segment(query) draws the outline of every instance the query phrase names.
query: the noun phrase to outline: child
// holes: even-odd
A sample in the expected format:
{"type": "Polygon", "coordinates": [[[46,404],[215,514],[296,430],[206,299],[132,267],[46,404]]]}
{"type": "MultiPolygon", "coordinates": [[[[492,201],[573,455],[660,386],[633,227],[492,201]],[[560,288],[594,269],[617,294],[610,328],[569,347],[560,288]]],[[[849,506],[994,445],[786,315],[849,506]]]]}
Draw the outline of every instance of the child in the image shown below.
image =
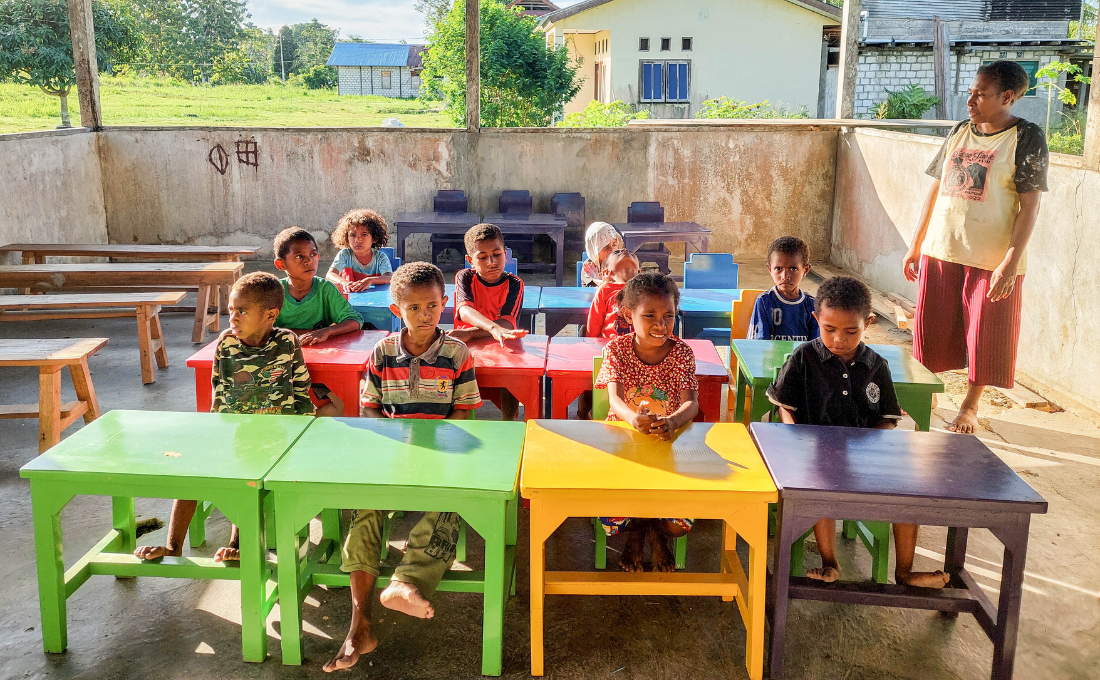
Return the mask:
{"type": "MultiPolygon", "coordinates": [[[[297,338],[291,331],[273,327],[283,303],[283,289],[276,276],[265,272],[253,272],[238,279],[232,287],[228,302],[230,327],[219,336],[212,367],[212,413],[230,413],[311,415],[315,412],[309,396],[310,380],[297,338]]],[[[174,500],[172,509],[166,546],[141,546],[133,554],[145,561],[182,554],[183,540],[197,506],[195,500],[174,500]]],[[[239,561],[238,528],[233,526],[229,545],[217,549],[215,561],[239,561]]]]}
{"type": "MultiPolygon", "coordinates": [[[[481,404],[472,359],[466,346],[437,327],[447,300],[442,272],[431,263],[415,262],[398,267],[391,280],[392,312],[403,319],[405,328],[379,342],[371,354],[360,403],[363,417],[464,419],[481,404]]],[[[381,605],[420,618],[432,618],[435,613],[428,599],[454,560],[459,529],[457,512],[426,512],[410,533],[406,551],[388,586],[380,595],[381,605]]],[[[376,510],[355,510],[343,549],[342,570],[350,573],[353,610],[349,632],[337,656],[323,668],[326,672],[351,668],[361,655],[375,650],[378,642],[371,630],[370,607],[379,564],[384,514],[376,510]]]]}
{"type": "MultiPolygon", "coordinates": [[[[605,347],[603,363],[595,384],[596,389],[607,387],[610,407],[607,421],[627,421],[641,433],[655,435],[663,440],[670,440],[675,431],[692,421],[698,412],[698,386],[693,352],[683,341],[673,335],[680,292],[671,277],[657,273],[643,273],[631,279],[622,290],[622,310],[633,323],[633,332],[611,340],[605,347]]],[[[625,528],[632,533],[619,560],[624,571],[642,571],[645,545],[650,544],[653,571],[670,572],[676,570],[669,539],[687,534],[694,520],[673,518],[653,519],[601,517],[605,532],[611,536],[625,528]]]]}
{"type": "MultiPolygon", "coordinates": [[[[455,302],[454,329],[450,335],[464,342],[491,336],[503,346],[505,340],[524,337],[529,331],[516,328],[518,316],[522,308],[524,285],[520,278],[504,270],[506,251],[502,233],[496,225],[483,223],[471,227],[465,235],[466,260],[472,266],[458,271],[455,278],[455,302]]],[[[518,412],[518,402],[507,390],[501,389],[501,412],[504,420],[514,420],[518,412]]]]}
{"type": "MultiPolygon", "coordinates": [[[[299,342],[304,346],[319,344],[333,337],[360,330],[363,326],[363,318],[352,307],[332,282],[316,276],[320,256],[316,242],[310,233],[298,227],[290,227],[279,233],[274,240],[275,267],[288,275],[282,282],[285,293],[282,308],[274,324],[278,327],[292,329],[299,334],[299,342]]],[[[317,414],[321,416],[338,416],[343,414],[343,403],[322,383],[313,383],[313,393],[320,404],[317,414]]]]}
{"type": "Polygon", "coordinates": [[[371,284],[380,285],[389,283],[392,271],[390,259],[378,249],[388,242],[388,229],[384,218],[374,211],[361,209],[348,212],[340,219],[332,236],[332,243],[340,248],[325,278],[347,292],[357,292],[367,290],[371,284]]]}
{"type": "Polygon", "coordinates": [[[582,266],[581,282],[584,287],[594,287],[601,284],[604,259],[613,251],[624,247],[621,235],[612,224],[598,221],[592,223],[586,231],[585,240],[587,258],[582,266]]]}
{"type": "Polygon", "coordinates": [[[759,339],[805,341],[819,337],[818,325],[814,317],[814,298],[799,290],[799,285],[810,269],[808,245],[800,238],[787,236],[777,239],[770,244],[768,252],[768,268],[775,285],[772,289],[757,298],[750,323],[748,339],[759,339]]]}
{"type": "MultiPolygon", "coordinates": [[[[767,392],[767,396],[777,407],[783,423],[893,429],[901,416],[888,363],[878,354],[863,344],[862,337],[871,309],[871,294],[866,285],[854,278],[841,276],[829,279],[818,288],[816,318],[821,330],[821,337],[797,347],[767,392]]],[[[949,579],[943,572],[912,572],[917,532],[916,524],[893,524],[896,558],[895,578],[898,584],[942,589],[949,579]]],[[[814,531],[823,567],[806,572],[810,578],[830,582],[838,580],[840,573],[834,550],[835,538],[835,519],[822,519],[815,524],[814,531]]]]}
{"type": "Polygon", "coordinates": [[[604,261],[603,280],[589,309],[585,333],[586,337],[614,338],[631,332],[630,320],[622,313],[620,304],[621,298],[620,294],[626,284],[638,274],[640,264],[636,256],[627,249],[614,250],[604,261]]]}

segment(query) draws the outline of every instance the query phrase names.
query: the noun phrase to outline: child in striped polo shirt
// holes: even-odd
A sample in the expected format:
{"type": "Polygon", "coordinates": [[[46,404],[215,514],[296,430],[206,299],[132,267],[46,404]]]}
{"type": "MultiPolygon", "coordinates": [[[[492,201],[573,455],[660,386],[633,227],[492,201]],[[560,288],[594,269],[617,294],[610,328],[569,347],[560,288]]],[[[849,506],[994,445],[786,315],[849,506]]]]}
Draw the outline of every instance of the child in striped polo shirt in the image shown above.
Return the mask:
{"type": "MultiPolygon", "coordinates": [[[[431,263],[415,262],[398,267],[391,280],[392,312],[404,320],[404,329],[379,341],[372,352],[362,390],[360,404],[363,417],[465,419],[482,403],[475,378],[473,361],[466,345],[437,328],[446,300],[443,273],[431,263]]],[[[455,559],[460,517],[455,512],[426,512],[409,534],[406,551],[388,586],[380,593],[380,602],[385,607],[421,618],[432,618],[435,612],[428,600],[455,559]]],[[[341,570],[350,573],[353,611],[349,632],[336,657],[323,668],[327,672],[354,667],[360,655],[373,651],[379,644],[371,629],[370,612],[372,595],[379,568],[384,513],[380,510],[355,510],[343,548],[341,570]]]]}

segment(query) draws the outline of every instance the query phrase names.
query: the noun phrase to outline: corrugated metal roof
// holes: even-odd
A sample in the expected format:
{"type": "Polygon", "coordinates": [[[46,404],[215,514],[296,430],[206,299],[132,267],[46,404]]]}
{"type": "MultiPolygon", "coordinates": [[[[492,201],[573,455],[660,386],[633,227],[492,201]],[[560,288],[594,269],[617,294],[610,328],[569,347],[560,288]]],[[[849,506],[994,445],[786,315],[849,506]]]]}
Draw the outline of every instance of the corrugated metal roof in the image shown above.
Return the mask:
{"type": "MultiPolygon", "coordinates": [[[[538,25],[542,26],[559,21],[612,1],[613,0],[584,0],[573,5],[550,12],[539,17],[538,25]]],[[[830,5],[820,0],[785,0],[817,14],[836,20],[840,20],[842,16],[841,9],[830,5]]]]}
{"type": "Polygon", "coordinates": [[[413,46],[401,44],[361,43],[347,42],[337,42],[327,62],[327,66],[388,66],[393,67],[410,66],[409,62],[414,50],[423,46],[413,46]]]}
{"type": "Polygon", "coordinates": [[[990,19],[996,21],[1068,21],[1080,19],[1081,5],[1080,0],[993,0],[990,19]]]}
{"type": "Polygon", "coordinates": [[[870,19],[907,19],[931,19],[936,15],[945,20],[969,20],[980,21],[988,19],[992,0],[925,0],[918,2],[911,0],[865,0],[862,4],[862,9],[868,13],[870,19]]]}

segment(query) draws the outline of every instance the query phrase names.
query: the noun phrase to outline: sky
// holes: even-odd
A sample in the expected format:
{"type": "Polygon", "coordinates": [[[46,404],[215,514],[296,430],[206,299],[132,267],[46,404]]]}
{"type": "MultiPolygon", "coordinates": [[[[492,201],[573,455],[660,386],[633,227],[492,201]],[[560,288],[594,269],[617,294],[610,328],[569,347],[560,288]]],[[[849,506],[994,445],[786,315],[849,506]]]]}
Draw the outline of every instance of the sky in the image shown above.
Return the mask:
{"type": "MultiPolygon", "coordinates": [[[[315,18],[322,23],[339,29],[341,38],[355,34],[367,39],[386,41],[395,41],[403,39],[411,43],[423,42],[425,26],[422,16],[414,10],[414,0],[247,0],[247,7],[252,16],[251,22],[262,28],[271,28],[276,31],[283,25],[306,22],[315,18]]],[[[563,8],[581,0],[559,0],[553,3],[563,8]]]]}

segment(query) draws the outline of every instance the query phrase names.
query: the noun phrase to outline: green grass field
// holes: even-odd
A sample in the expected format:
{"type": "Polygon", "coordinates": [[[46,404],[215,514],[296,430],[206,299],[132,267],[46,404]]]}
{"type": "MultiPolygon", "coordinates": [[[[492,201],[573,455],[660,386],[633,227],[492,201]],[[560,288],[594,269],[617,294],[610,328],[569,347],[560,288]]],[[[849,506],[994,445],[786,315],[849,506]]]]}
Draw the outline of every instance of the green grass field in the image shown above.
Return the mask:
{"type": "MultiPolygon", "coordinates": [[[[374,96],[339,96],[335,90],[314,90],[276,85],[191,86],[164,80],[104,77],[100,83],[104,125],[198,125],[280,127],[327,127],[378,126],[384,118],[397,117],[408,127],[446,127],[452,124],[440,111],[442,104],[374,96]]],[[[59,100],[29,86],[0,82],[0,133],[53,129],[60,123],[59,100]]],[[[72,125],[79,125],[79,107],[74,89],[68,98],[72,125]]]]}

